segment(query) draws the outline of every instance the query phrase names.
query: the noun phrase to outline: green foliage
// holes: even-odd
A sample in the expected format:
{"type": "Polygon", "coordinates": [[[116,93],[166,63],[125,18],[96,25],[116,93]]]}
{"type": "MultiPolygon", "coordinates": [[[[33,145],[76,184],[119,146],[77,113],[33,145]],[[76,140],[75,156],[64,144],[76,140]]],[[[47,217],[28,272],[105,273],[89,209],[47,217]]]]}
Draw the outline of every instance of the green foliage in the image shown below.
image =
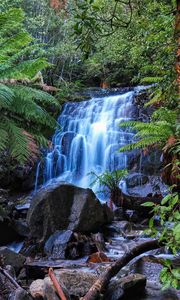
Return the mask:
{"type": "MultiPolygon", "coordinates": [[[[149,228],[146,232],[154,238],[157,238],[166,245],[166,246],[174,255],[178,254],[180,247],[180,199],[178,193],[171,192],[166,196],[162,199],[161,204],[157,205],[152,202],[148,202],[141,205],[144,206],[152,207],[153,217],[149,221],[149,228]],[[160,217],[161,230],[157,229],[154,221],[156,216],[160,217]]],[[[164,288],[171,286],[175,288],[179,287],[180,279],[180,267],[174,268],[171,261],[165,259],[164,266],[161,272],[160,277],[164,288]]]]}
{"type": "Polygon", "coordinates": [[[58,104],[54,97],[45,92],[33,87],[34,81],[33,83],[34,77],[38,71],[48,66],[46,59],[36,57],[36,53],[33,46],[29,43],[33,41],[33,39],[26,31],[23,26],[24,14],[21,9],[10,9],[9,11],[0,13],[0,71],[0,133],[0,151],[8,150],[10,156],[21,162],[31,158],[30,151],[37,155],[37,147],[35,143],[36,142],[42,145],[42,142],[48,142],[43,136],[44,129],[54,129],[57,125],[55,119],[47,112],[45,108],[54,106],[58,107],[58,104]],[[32,87],[28,86],[31,82],[32,87]]]}
{"type": "Polygon", "coordinates": [[[89,173],[88,175],[90,175],[94,177],[94,179],[91,184],[91,186],[94,186],[97,182],[101,187],[105,188],[104,187],[108,189],[108,192],[112,193],[114,191],[118,188],[119,188],[119,184],[122,179],[127,175],[127,170],[116,170],[111,172],[109,171],[105,171],[103,174],[99,175],[94,172],[89,173]]]}
{"type": "Polygon", "coordinates": [[[122,84],[137,83],[158,83],[154,90],[161,89],[166,100],[173,105],[176,100],[174,96],[174,86],[173,82],[175,78],[174,63],[175,59],[174,52],[175,45],[174,40],[174,11],[176,7],[175,3],[161,0],[149,1],[150,0],[141,1],[134,0],[128,1],[117,1],[97,0],[95,1],[76,1],[77,5],[74,15],[75,22],[74,29],[79,45],[83,52],[89,56],[86,70],[88,76],[104,78],[111,83],[118,82],[122,84]]]}
{"type": "MultiPolygon", "coordinates": [[[[119,151],[129,151],[135,149],[143,149],[150,146],[159,145],[162,149],[167,145],[168,139],[172,136],[178,139],[179,134],[177,116],[177,112],[170,110],[166,108],[160,108],[154,112],[151,118],[151,122],[147,123],[136,121],[131,121],[123,122],[119,125],[122,127],[130,127],[136,131],[135,138],[138,140],[134,142],[122,147],[119,151]]],[[[169,151],[174,144],[169,146],[169,151]]]]}
{"type": "Polygon", "coordinates": [[[69,2],[69,12],[67,17],[63,10],[57,13],[54,9],[50,7],[50,2],[46,0],[37,1],[35,0],[7,0],[0,4],[0,9],[5,10],[11,7],[22,8],[25,14],[25,26],[28,31],[42,46],[39,52],[39,58],[43,57],[46,58],[48,62],[52,64],[50,69],[48,68],[43,71],[43,75],[47,82],[53,85],[64,83],[64,81],[72,81],[77,80],[77,77],[81,78],[81,68],[82,70],[81,54],[80,50],[77,50],[77,46],[73,36],[72,37],[73,27],[73,22],[71,16],[71,11],[74,7],[69,2]]]}

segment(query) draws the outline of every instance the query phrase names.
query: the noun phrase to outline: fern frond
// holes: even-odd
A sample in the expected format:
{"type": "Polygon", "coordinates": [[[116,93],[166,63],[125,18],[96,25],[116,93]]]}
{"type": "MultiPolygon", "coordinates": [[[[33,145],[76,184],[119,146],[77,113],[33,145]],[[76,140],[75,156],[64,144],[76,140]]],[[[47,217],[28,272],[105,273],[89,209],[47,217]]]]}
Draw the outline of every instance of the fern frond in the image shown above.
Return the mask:
{"type": "Polygon", "coordinates": [[[45,125],[50,128],[54,129],[57,127],[57,123],[55,119],[48,114],[46,110],[32,100],[28,100],[24,98],[19,98],[15,96],[13,100],[13,102],[11,108],[8,109],[16,114],[18,114],[28,121],[34,122],[38,124],[45,125]]]}
{"type": "Polygon", "coordinates": [[[14,95],[14,94],[11,89],[6,86],[7,85],[1,84],[0,85],[0,108],[5,108],[9,107],[12,103],[14,95]]]}
{"type": "Polygon", "coordinates": [[[6,130],[2,128],[0,128],[0,151],[4,151],[6,149],[8,141],[8,134],[6,130]]]}
{"type": "Polygon", "coordinates": [[[6,131],[8,138],[8,148],[12,157],[16,159],[20,162],[24,162],[25,161],[29,158],[29,155],[28,142],[30,142],[30,139],[24,133],[24,129],[17,126],[15,122],[6,117],[4,117],[1,122],[1,127],[6,131]]]}
{"type": "Polygon", "coordinates": [[[144,77],[141,81],[142,84],[148,84],[157,83],[163,81],[163,77],[144,77]]]}
{"type": "Polygon", "coordinates": [[[153,136],[144,138],[141,140],[137,142],[130,144],[124,146],[120,148],[119,152],[131,151],[135,149],[143,149],[149,146],[151,146],[157,144],[161,144],[161,140],[159,136],[155,137],[156,136],[151,137],[153,136]]]}
{"type": "Polygon", "coordinates": [[[11,87],[13,88],[12,89],[16,95],[17,98],[23,98],[27,100],[27,101],[31,101],[33,100],[38,103],[43,105],[44,106],[51,105],[57,106],[55,107],[60,108],[59,102],[57,101],[55,97],[54,97],[50,94],[41,90],[27,86],[23,85],[15,85],[11,87]]]}
{"type": "Polygon", "coordinates": [[[163,94],[162,90],[157,90],[154,94],[154,95],[147,103],[146,102],[144,106],[146,107],[154,104],[157,103],[161,102],[165,100],[163,94]]]}

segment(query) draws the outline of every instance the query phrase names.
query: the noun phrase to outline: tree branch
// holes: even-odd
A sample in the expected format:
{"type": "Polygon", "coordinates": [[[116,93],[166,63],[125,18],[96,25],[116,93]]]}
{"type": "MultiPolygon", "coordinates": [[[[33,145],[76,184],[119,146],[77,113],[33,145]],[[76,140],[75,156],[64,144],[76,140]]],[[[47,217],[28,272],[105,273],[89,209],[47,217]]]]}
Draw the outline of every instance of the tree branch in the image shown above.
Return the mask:
{"type": "Polygon", "coordinates": [[[128,252],[126,253],[105,271],[93,285],[88,292],[82,299],[83,300],[96,300],[100,294],[101,293],[102,293],[108,284],[111,278],[115,276],[119,271],[133,259],[143,253],[158,248],[163,245],[161,245],[158,240],[150,240],[138,245],[128,252]]]}

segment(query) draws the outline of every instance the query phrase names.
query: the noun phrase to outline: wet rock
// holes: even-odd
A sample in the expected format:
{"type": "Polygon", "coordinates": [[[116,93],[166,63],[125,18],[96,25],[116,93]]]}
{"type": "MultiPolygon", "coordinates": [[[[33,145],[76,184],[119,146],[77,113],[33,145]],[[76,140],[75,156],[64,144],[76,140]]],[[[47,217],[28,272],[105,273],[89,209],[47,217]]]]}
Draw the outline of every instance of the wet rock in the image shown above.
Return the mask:
{"type": "Polygon", "coordinates": [[[23,255],[19,254],[16,253],[12,251],[6,247],[0,247],[0,257],[2,257],[5,265],[10,265],[14,267],[17,273],[21,268],[22,268],[26,259],[23,255]]]}
{"type": "Polygon", "coordinates": [[[138,291],[139,289],[141,292],[145,289],[146,283],[146,277],[140,274],[132,274],[125,277],[118,279],[119,278],[113,279],[112,279],[105,294],[104,299],[113,300],[118,300],[125,294],[130,294],[138,291]]]}
{"type": "Polygon", "coordinates": [[[96,231],[98,231],[101,226],[111,221],[112,219],[112,215],[110,209],[108,209],[106,205],[102,205],[96,197],[92,190],[80,188],[72,185],[60,182],[56,182],[48,186],[39,191],[32,201],[28,213],[27,220],[30,230],[31,236],[43,242],[52,234],[57,230],[68,230],[86,233],[96,231]]]}
{"type": "Polygon", "coordinates": [[[58,231],[52,235],[50,237],[45,244],[44,251],[49,258],[56,259],[76,259],[81,257],[90,255],[92,253],[96,252],[98,249],[96,245],[96,241],[94,241],[94,237],[90,237],[83,235],[79,233],[73,233],[73,232],[69,230],[66,230],[62,231],[58,231]]]}
{"type": "Polygon", "coordinates": [[[72,240],[73,236],[73,232],[70,230],[66,230],[62,231],[59,231],[50,236],[50,237],[45,244],[44,251],[48,256],[50,256],[55,259],[65,259],[66,257],[66,252],[68,247],[68,243],[72,240]]]}
{"type": "Polygon", "coordinates": [[[27,292],[27,291],[21,288],[16,289],[14,292],[11,293],[8,299],[9,300],[32,300],[32,298],[27,292]]]}
{"type": "Polygon", "coordinates": [[[118,300],[124,295],[124,291],[118,283],[116,284],[111,282],[109,285],[107,290],[106,291],[103,299],[105,300],[109,299],[107,300],[118,300]]]}
{"type": "Polygon", "coordinates": [[[126,180],[126,184],[127,188],[132,188],[136,186],[143,185],[147,183],[148,183],[149,179],[148,176],[141,174],[132,174],[128,176],[127,176],[126,180]]]}
{"type": "Polygon", "coordinates": [[[144,289],[146,285],[146,277],[143,275],[136,273],[125,277],[118,280],[119,282],[119,284],[124,291],[129,291],[133,289],[133,291],[137,289],[144,289]]]}
{"type": "Polygon", "coordinates": [[[16,220],[14,222],[14,229],[17,233],[20,236],[24,237],[28,237],[29,233],[29,229],[27,225],[26,220],[20,219],[16,220]]]}

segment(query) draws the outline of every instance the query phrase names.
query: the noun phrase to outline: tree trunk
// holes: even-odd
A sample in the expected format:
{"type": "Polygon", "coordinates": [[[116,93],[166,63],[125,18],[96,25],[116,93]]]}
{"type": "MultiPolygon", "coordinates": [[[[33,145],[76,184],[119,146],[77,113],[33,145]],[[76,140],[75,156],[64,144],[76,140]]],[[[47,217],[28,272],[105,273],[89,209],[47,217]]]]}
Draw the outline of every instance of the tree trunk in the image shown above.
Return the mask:
{"type": "Polygon", "coordinates": [[[134,247],[131,251],[129,251],[123,255],[123,257],[119,259],[105,271],[93,285],[88,292],[82,299],[83,300],[94,300],[98,299],[98,296],[102,293],[109,283],[110,279],[116,275],[121,269],[123,267],[129,263],[132,259],[141,254],[148,251],[159,248],[160,246],[158,240],[150,240],[134,247]]]}

